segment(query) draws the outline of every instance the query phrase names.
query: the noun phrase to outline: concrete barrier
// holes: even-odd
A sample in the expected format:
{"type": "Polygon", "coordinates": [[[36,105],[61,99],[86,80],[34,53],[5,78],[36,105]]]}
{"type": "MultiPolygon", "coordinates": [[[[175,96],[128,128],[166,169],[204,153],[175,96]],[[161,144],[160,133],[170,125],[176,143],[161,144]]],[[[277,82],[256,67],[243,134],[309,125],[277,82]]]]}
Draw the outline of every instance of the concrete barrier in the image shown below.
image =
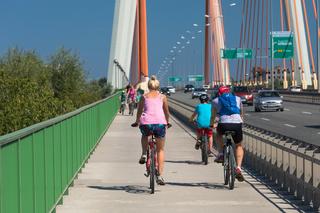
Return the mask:
{"type": "Polygon", "coordinates": [[[300,93],[280,92],[280,93],[283,97],[283,99],[284,101],[300,103],[304,103],[315,104],[320,105],[320,95],[316,93],[300,93]]]}
{"type": "MultiPolygon", "coordinates": [[[[320,148],[316,146],[281,135],[249,125],[244,124],[243,130],[244,136],[243,144],[245,149],[244,166],[252,169],[275,183],[282,190],[284,190],[293,195],[305,205],[312,206],[315,211],[320,211],[320,148]]],[[[182,121],[188,124],[188,119],[191,115],[194,109],[193,108],[175,100],[170,99],[169,102],[170,111],[182,121]]]]}

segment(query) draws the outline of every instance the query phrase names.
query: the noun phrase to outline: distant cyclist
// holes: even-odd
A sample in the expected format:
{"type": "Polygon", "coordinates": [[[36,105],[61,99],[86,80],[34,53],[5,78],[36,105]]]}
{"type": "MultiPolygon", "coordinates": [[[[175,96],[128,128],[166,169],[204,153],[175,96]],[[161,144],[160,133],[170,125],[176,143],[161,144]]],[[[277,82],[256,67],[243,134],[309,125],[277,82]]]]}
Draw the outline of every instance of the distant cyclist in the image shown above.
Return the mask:
{"type": "Polygon", "coordinates": [[[127,91],[127,95],[128,99],[127,101],[129,105],[130,103],[135,101],[136,93],[136,92],[133,86],[131,85],[130,85],[127,91]]]}
{"type": "Polygon", "coordinates": [[[145,94],[149,92],[148,85],[149,78],[146,76],[142,75],[141,80],[136,86],[136,88],[137,92],[138,92],[143,95],[144,94],[145,94]]]}
{"type": "Polygon", "coordinates": [[[131,85],[130,84],[127,94],[127,101],[129,108],[129,115],[133,115],[134,110],[136,102],[136,92],[133,86],[131,85]]]}
{"type": "Polygon", "coordinates": [[[220,86],[218,93],[218,97],[214,99],[212,103],[211,126],[216,126],[216,118],[218,118],[217,133],[216,138],[219,150],[219,154],[215,160],[215,162],[223,162],[223,152],[222,154],[223,146],[223,134],[227,131],[235,131],[235,135],[233,137],[234,142],[236,146],[235,152],[236,162],[237,167],[235,171],[236,177],[240,182],[244,181],[244,178],[242,174],[241,166],[243,158],[244,153],[242,145],[243,134],[242,130],[243,116],[243,110],[241,101],[240,97],[235,96],[230,92],[230,88],[226,86],[220,86]]]}
{"type": "Polygon", "coordinates": [[[147,155],[148,140],[148,136],[154,135],[156,139],[156,143],[157,155],[158,167],[157,182],[160,186],[165,184],[163,177],[162,177],[164,165],[164,150],[166,130],[166,125],[169,124],[169,115],[168,102],[166,96],[159,93],[160,82],[153,75],[148,82],[148,88],[149,92],[143,95],[138,105],[138,110],[135,124],[139,124],[139,127],[142,134],[141,142],[142,148],[142,154],[139,163],[142,164],[146,163],[147,155]]]}
{"type": "Polygon", "coordinates": [[[121,93],[120,98],[119,96],[120,102],[120,106],[119,113],[121,113],[123,109],[124,110],[125,109],[127,96],[126,97],[126,92],[123,90],[121,93]]]}
{"type": "Polygon", "coordinates": [[[211,127],[210,129],[211,109],[211,104],[208,103],[209,99],[208,94],[204,94],[199,97],[200,103],[196,107],[194,112],[190,118],[190,122],[193,122],[196,117],[197,129],[197,141],[194,148],[198,150],[201,144],[201,135],[202,129],[205,129],[205,133],[208,135],[209,139],[208,147],[209,153],[208,152],[209,158],[213,156],[212,148],[213,142],[213,133],[211,127]]]}

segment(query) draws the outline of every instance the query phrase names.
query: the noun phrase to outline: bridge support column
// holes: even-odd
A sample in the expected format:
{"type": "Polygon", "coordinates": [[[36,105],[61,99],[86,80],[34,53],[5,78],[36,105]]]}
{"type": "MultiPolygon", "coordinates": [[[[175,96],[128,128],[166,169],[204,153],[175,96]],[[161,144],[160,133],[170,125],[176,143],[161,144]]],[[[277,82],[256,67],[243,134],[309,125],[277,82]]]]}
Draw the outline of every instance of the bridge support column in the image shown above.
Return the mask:
{"type": "Polygon", "coordinates": [[[138,0],[139,4],[139,25],[140,51],[140,73],[145,76],[148,76],[148,62],[147,35],[147,17],[146,4],[146,0],[138,0]]]}
{"type": "Polygon", "coordinates": [[[212,0],[206,0],[206,11],[205,24],[206,22],[205,29],[205,53],[204,72],[204,77],[205,83],[207,86],[210,82],[210,58],[209,60],[210,54],[210,49],[209,47],[211,38],[210,36],[211,34],[209,30],[209,21],[211,17],[212,13],[211,10],[212,0]]]}
{"type": "Polygon", "coordinates": [[[287,89],[288,88],[287,73],[287,69],[284,69],[283,72],[283,89],[287,89]]]}
{"type": "Polygon", "coordinates": [[[296,76],[298,81],[301,85],[303,89],[307,89],[307,86],[312,84],[311,80],[310,67],[309,57],[306,37],[305,32],[306,32],[304,23],[302,5],[300,0],[289,0],[284,2],[288,10],[286,11],[290,13],[286,15],[290,18],[292,25],[292,30],[295,36],[294,41],[295,39],[295,70],[297,70],[296,76]]]}
{"type": "Polygon", "coordinates": [[[318,82],[316,73],[313,73],[313,89],[317,90],[318,88],[318,82]]]}
{"type": "Polygon", "coordinates": [[[134,30],[136,10],[136,0],[130,0],[124,1],[117,0],[115,3],[114,16],[113,23],[112,38],[109,57],[108,82],[115,88],[121,88],[125,87],[128,82],[127,81],[130,75],[131,58],[134,30]],[[118,68],[121,66],[122,70],[118,68]]]}

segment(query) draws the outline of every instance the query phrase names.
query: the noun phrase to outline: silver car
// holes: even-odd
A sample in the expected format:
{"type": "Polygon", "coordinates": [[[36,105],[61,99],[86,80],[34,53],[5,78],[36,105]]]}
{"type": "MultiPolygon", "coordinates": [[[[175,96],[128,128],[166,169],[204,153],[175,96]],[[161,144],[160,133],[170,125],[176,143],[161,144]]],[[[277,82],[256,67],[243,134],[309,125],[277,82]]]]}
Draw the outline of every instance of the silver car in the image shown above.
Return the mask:
{"type": "Polygon", "coordinates": [[[262,110],[269,110],[284,111],[283,100],[278,91],[270,90],[259,90],[254,99],[254,106],[255,112],[258,112],[262,110]]]}
{"type": "Polygon", "coordinates": [[[175,94],[176,90],[173,86],[167,86],[168,90],[169,88],[170,93],[175,94]]]}
{"type": "Polygon", "coordinates": [[[207,90],[203,88],[196,88],[192,93],[192,99],[200,97],[202,94],[207,94],[207,90]]]}

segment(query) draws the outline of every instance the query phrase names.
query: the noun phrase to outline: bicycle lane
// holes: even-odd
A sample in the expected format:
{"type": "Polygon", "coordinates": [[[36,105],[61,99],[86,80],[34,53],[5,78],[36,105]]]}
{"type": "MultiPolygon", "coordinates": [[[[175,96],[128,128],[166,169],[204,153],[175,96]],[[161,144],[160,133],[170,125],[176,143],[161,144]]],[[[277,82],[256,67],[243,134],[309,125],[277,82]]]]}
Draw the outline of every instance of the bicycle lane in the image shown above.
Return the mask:
{"type": "Polygon", "coordinates": [[[144,176],[145,166],[137,163],[141,153],[139,129],[130,127],[135,117],[118,115],[93,154],[70,190],[69,195],[64,197],[63,205],[57,207],[57,212],[65,213],[78,212],[76,213],[134,212],[213,212],[217,211],[230,212],[281,212],[299,212],[286,201],[249,175],[245,175],[249,182],[235,183],[235,189],[231,191],[223,184],[223,173],[222,166],[213,162],[212,158],[207,166],[200,164],[200,152],[194,149],[194,140],[190,131],[185,129],[179,122],[172,122],[173,126],[167,132],[167,140],[165,149],[166,157],[164,176],[166,186],[156,186],[155,194],[150,195],[149,179],[144,176]]]}

